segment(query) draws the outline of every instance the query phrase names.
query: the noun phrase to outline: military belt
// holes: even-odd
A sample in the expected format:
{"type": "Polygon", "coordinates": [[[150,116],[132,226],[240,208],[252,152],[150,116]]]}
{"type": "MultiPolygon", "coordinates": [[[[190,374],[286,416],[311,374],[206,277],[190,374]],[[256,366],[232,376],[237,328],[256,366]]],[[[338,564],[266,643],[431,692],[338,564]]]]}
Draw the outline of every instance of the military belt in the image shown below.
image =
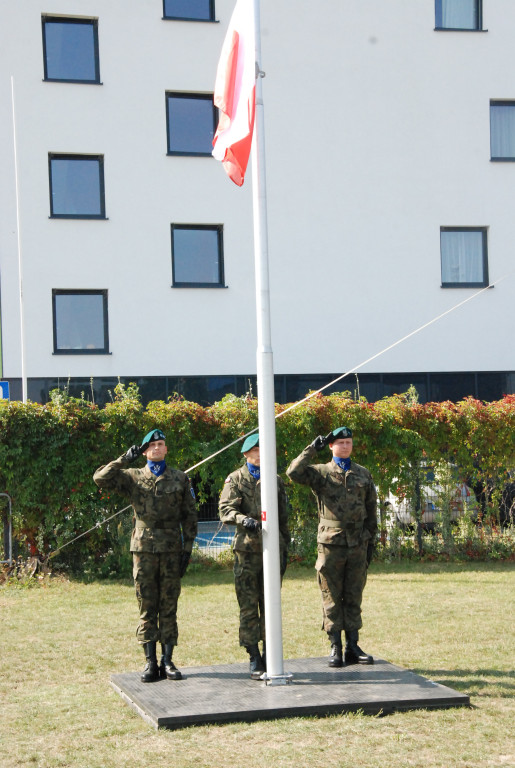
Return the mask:
{"type": "Polygon", "coordinates": [[[324,518],[320,517],[318,522],[326,527],[342,528],[344,526],[343,525],[342,521],[324,518]]]}
{"type": "Polygon", "coordinates": [[[135,525],[136,528],[162,529],[165,530],[176,530],[177,526],[172,525],[161,522],[156,522],[151,525],[147,524],[143,521],[139,520],[136,520],[135,525]]]}

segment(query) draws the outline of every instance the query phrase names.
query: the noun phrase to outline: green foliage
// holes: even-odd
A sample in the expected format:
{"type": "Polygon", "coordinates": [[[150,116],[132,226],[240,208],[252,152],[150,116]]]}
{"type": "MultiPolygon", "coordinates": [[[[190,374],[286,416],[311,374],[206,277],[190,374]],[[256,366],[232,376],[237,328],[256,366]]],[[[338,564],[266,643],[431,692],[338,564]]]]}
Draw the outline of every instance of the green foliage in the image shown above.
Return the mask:
{"type": "MultiPolygon", "coordinates": [[[[31,554],[48,555],[91,527],[94,531],[58,552],[53,563],[95,576],[125,575],[130,572],[129,540],[130,515],[128,511],[107,525],[95,528],[96,524],[127,505],[127,500],[100,491],[92,481],[93,470],[122,454],[153,427],[161,428],[168,436],[169,464],[187,470],[258,426],[257,399],[249,395],[240,398],[230,395],[207,409],[174,395],[166,402],[156,400],[143,409],[136,384],[117,385],[110,403],[101,409],[83,398],[71,398],[66,389],[53,391],[47,405],[0,400],[0,491],[11,495],[14,533],[31,554]]],[[[277,423],[278,470],[282,475],[288,465],[317,434],[325,434],[337,426],[348,425],[354,431],[354,459],[370,468],[382,500],[391,492],[415,498],[418,470],[426,458],[436,464],[451,461],[459,467],[461,475],[500,488],[515,467],[515,396],[511,395],[489,404],[468,398],[458,403],[420,403],[412,390],[370,404],[363,398],[353,399],[348,392],[328,396],[316,395],[292,410],[276,405],[277,423]]],[[[293,539],[292,559],[312,561],[315,556],[316,506],[308,488],[287,482],[293,539]]],[[[216,499],[226,476],[242,462],[240,442],[190,472],[199,500],[216,499]]],[[[319,456],[321,462],[330,460],[328,449],[319,456]]],[[[495,520],[495,493],[489,511],[495,520]]]]}

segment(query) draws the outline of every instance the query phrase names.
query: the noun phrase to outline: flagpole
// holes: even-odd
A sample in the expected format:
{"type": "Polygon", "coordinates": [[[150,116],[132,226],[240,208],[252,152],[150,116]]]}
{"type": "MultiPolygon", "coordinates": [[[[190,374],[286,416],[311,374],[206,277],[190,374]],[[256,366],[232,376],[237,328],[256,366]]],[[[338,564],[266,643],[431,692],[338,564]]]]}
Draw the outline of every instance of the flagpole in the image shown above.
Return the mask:
{"type": "Polygon", "coordinates": [[[264,127],[264,109],[262,93],[262,79],[265,74],[261,71],[260,0],[248,0],[253,3],[255,24],[255,46],[256,76],[255,120],[252,150],[252,178],[257,327],[257,373],[261,500],[263,535],[263,571],[266,633],[266,651],[267,671],[265,677],[267,684],[277,685],[288,683],[292,676],[284,674],[283,661],[279,529],[278,516],[277,462],[275,423],[275,402],[273,357],[271,336],[267,215],[264,127]]]}
{"type": "Polygon", "coordinates": [[[15,103],[15,95],[14,76],[11,76],[12,113],[13,133],[13,146],[14,158],[16,211],[18,263],[19,285],[20,336],[21,373],[22,387],[22,399],[23,403],[27,403],[27,383],[25,355],[25,338],[24,315],[23,288],[22,251],[21,238],[21,223],[19,193],[19,180],[17,146],[16,118],[15,103]]]}

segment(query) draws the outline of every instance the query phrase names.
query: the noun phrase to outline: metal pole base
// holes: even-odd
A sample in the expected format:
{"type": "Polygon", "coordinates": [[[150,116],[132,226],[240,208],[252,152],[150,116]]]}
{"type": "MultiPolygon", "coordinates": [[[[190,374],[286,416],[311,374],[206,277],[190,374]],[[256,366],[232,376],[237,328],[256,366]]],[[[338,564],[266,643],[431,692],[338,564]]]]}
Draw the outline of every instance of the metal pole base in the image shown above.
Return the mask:
{"type": "Polygon", "coordinates": [[[273,685],[271,686],[280,685],[286,685],[292,682],[293,678],[293,673],[287,673],[280,675],[270,676],[265,672],[260,679],[264,680],[267,685],[273,685]]]}

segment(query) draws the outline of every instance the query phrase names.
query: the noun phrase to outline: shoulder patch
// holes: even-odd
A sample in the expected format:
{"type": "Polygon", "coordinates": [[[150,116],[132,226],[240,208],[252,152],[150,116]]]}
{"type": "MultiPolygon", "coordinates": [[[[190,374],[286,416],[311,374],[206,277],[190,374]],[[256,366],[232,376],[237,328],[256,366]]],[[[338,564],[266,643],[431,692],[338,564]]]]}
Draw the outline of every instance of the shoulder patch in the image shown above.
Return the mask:
{"type": "Polygon", "coordinates": [[[230,482],[231,480],[230,476],[228,476],[224,482],[224,484],[226,484],[230,482]]]}

